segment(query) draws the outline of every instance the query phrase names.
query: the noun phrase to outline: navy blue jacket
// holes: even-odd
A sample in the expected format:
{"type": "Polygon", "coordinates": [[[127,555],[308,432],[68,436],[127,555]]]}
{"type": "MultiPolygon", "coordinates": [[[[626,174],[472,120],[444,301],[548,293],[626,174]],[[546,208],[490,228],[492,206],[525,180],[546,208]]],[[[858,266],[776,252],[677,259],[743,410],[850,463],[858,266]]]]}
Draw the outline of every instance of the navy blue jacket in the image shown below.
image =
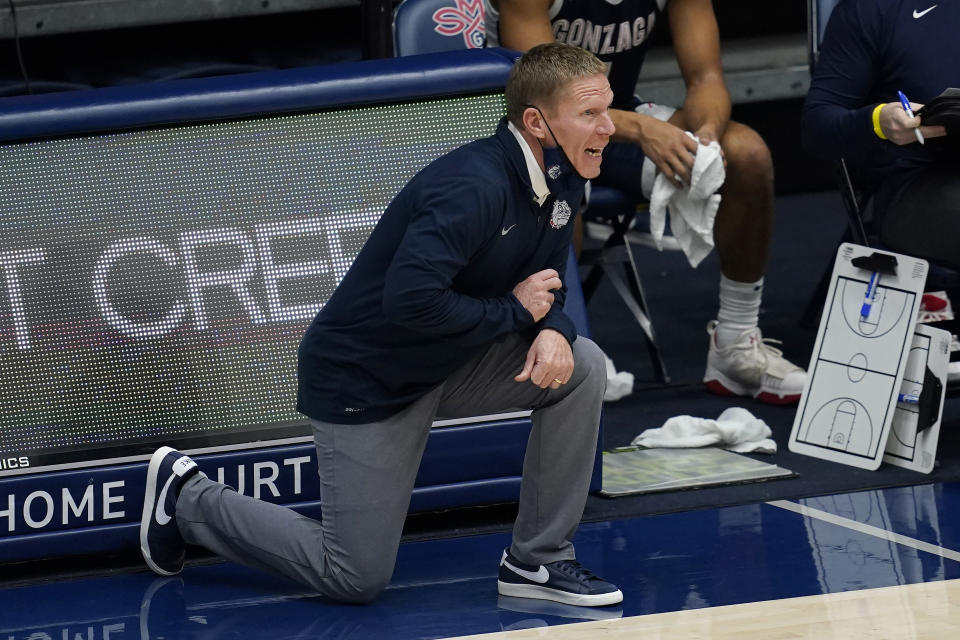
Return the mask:
{"type": "Polygon", "coordinates": [[[899,89],[913,102],[925,104],[949,87],[960,87],[960,39],[957,34],[960,23],[960,2],[917,2],[902,0],[844,0],[832,11],[803,111],[803,143],[812,154],[835,158],[844,157],[865,171],[865,178],[875,183],[904,169],[919,167],[951,157],[948,138],[929,139],[926,145],[912,144],[898,146],[877,137],[873,131],[872,112],[879,103],[896,102],[899,89]]]}
{"type": "Polygon", "coordinates": [[[341,283],[308,328],[299,349],[297,410],[312,418],[332,423],[366,423],[385,419],[415,401],[496,340],[512,332],[548,327],[560,331],[571,343],[577,336],[572,322],[562,311],[566,289],[555,291],[555,305],[535,328],[533,318],[511,292],[527,276],[550,267],[564,274],[574,220],[556,229],[551,223],[554,200],[566,200],[574,212],[582,198],[582,190],[552,195],[540,207],[536,202],[522,150],[503,119],[494,135],[465,145],[436,160],[416,175],[391,202],[341,283]]]}

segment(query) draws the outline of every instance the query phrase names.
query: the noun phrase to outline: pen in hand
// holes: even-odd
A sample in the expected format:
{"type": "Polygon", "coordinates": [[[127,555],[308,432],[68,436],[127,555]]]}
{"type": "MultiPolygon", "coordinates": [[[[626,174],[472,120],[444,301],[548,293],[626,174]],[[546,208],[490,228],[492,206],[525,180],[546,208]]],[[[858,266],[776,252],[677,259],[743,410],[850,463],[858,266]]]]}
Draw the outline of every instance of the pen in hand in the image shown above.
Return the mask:
{"type": "MultiPolygon", "coordinates": [[[[903,92],[898,90],[898,96],[905,113],[911,118],[915,117],[909,102],[903,92]]],[[[919,128],[919,127],[913,129],[918,142],[922,144],[926,143],[919,128]]]]}

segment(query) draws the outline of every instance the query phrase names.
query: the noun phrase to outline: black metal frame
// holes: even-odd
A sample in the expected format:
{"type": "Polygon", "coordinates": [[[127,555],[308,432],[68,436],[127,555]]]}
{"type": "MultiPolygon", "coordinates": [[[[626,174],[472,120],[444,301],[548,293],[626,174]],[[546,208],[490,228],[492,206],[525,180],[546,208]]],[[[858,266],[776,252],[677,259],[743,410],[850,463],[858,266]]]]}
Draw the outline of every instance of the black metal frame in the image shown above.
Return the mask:
{"type": "Polygon", "coordinates": [[[647,348],[657,381],[669,383],[670,379],[658,345],[650,313],[637,267],[637,263],[627,237],[636,216],[636,204],[632,209],[625,201],[620,209],[608,216],[592,212],[588,206],[584,221],[589,217],[611,227],[613,231],[601,248],[582,251],[579,260],[580,267],[591,267],[583,283],[584,301],[589,302],[603,276],[607,277],[643,331],[647,348]]]}
{"type": "Polygon", "coordinates": [[[392,33],[393,5],[392,0],[361,0],[362,56],[364,60],[393,57],[393,37],[392,33]]]}

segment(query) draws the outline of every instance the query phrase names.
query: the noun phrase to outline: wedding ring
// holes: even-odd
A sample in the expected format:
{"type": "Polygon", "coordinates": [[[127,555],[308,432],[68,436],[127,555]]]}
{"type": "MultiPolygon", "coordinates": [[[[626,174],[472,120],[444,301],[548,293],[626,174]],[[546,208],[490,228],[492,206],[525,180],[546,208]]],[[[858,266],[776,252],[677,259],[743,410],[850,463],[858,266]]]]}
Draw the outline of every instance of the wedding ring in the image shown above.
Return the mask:
{"type": "Polygon", "coordinates": [[[554,378],[554,382],[558,384],[564,384],[564,381],[558,378],[554,378]]]}

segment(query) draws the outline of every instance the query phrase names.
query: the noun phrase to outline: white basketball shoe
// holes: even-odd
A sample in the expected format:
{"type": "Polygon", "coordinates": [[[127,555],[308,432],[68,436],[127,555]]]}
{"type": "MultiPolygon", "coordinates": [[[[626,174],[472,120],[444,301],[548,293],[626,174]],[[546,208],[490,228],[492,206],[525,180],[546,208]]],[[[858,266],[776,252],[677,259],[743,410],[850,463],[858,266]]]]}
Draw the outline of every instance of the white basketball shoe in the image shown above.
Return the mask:
{"type": "Polygon", "coordinates": [[[780,344],[776,340],[764,339],[759,328],[744,331],[735,343],[721,349],[718,344],[716,335],[717,321],[713,319],[707,326],[707,332],[711,338],[704,380],[708,390],[719,395],[736,396],[751,396],[762,402],[779,405],[793,404],[799,402],[806,380],[806,371],[784,358],[782,352],[770,344],[780,344]]]}

